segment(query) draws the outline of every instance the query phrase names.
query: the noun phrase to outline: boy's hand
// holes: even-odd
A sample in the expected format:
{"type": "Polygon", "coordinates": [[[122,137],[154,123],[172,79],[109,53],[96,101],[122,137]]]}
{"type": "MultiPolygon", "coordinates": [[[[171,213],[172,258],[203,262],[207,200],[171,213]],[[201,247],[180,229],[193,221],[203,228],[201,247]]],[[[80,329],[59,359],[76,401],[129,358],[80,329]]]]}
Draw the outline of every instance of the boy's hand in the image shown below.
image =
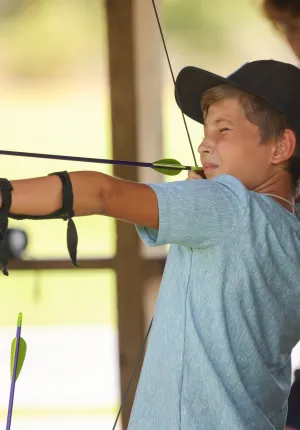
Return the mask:
{"type": "Polygon", "coordinates": [[[202,169],[200,173],[193,171],[189,170],[191,171],[188,171],[188,178],[187,178],[188,180],[195,179],[205,179],[204,173],[202,169]],[[203,174],[200,174],[201,173],[203,174]]]}

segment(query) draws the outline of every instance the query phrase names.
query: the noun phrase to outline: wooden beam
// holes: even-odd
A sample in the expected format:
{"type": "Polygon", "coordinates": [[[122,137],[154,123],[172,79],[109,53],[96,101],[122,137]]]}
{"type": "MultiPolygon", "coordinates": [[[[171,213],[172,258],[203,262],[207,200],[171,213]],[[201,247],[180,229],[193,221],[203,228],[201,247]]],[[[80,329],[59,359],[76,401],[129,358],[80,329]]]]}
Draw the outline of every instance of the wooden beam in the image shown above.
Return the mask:
{"type": "MultiPolygon", "coordinates": [[[[162,112],[163,88],[162,63],[164,59],[159,30],[155,17],[154,11],[151,0],[136,0],[134,4],[134,30],[135,60],[137,115],[138,159],[144,161],[154,161],[163,158],[164,154],[162,142],[163,117],[162,112]]],[[[148,183],[163,182],[165,177],[152,169],[138,168],[138,176],[140,181],[148,183]]],[[[141,252],[144,257],[157,258],[166,256],[166,250],[162,247],[150,248],[141,243],[141,252]]],[[[159,6],[161,0],[156,0],[156,6],[159,6]]]]}
{"type": "MultiPolygon", "coordinates": [[[[15,270],[85,270],[91,270],[108,269],[115,270],[115,258],[107,259],[92,259],[78,260],[79,268],[74,268],[69,260],[42,259],[36,260],[10,260],[8,266],[8,271],[15,270]]],[[[143,278],[145,282],[154,276],[161,276],[165,263],[165,258],[156,258],[151,260],[143,259],[141,263],[142,267],[143,278]]]]}
{"type": "Polygon", "coordinates": [[[74,268],[70,260],[52,259],[26,260],[10,260],[8,266],[8,271],[15,270],[67,270],[100,269],[109,269],[114,270],[115,266],[115,262],[114,258],[109,259],[90,259],[78,260],[79,268],[74,268]]]}
{"type": "MultiPolygon", "coordinates": [[[[153,38],[152,30],[148,25],[151,11],[145,9],[146,0],[106,0],[108,30],[109,64],[112,129],[113,156],[118,159],[124,159],[137,160],[141,154],[146,158],[146,145],[141,152],[140,139],[147,139],[150,159],[161,144],[160,134],[161,130],[161,115],[159,103],[160,98],[159,83],[150,83],[158,79],[158,67],[155,63],[153,52],[156,38],[153,38]],[[147,42],[143,52],[139,40],[147,42]],[[153,141],[156,142],[156,148],[151,146],[153,141]],[[158,103],[154,103],[156,97],[158,103]],[[151,134],[150,138],[146,137],[151,134]]],[[[145,277],[142,272],[141,242],[133,226],[125,223],[117,222],[117,246],[115,264],[117,279],[118,317],[121,383],[121,395],[124,395],[142,345],[145,329],[145,318],[143,306],[143,285],[145,281],[145,277]]],[[[129,393],[122,415],[123,429],[127,428],[137,383],[136,377],[129,393]]],[[[129,169],[122,166],[115,166],[114,175],[133,181],[139,181],[138,169],[129,169]]]]}
{"type": "MultiPolygon", "coordinates": [[[[155,16],[151,0],[136,0],[134,3],[134,31],[135,63],[137,112],[138,156],[141,161],[154,161],[163,158],[162,131],[163,124],[162,115],[163,86],[162,81],[162,44],[160,38],[159,29],[155,19],[155,16]]],[[[164,176],[151,169],[140,168],[138,173],[140,182],[163,182],[164,176]]],[[[160,2],[156,0],[157,6],[160,2]]]]}

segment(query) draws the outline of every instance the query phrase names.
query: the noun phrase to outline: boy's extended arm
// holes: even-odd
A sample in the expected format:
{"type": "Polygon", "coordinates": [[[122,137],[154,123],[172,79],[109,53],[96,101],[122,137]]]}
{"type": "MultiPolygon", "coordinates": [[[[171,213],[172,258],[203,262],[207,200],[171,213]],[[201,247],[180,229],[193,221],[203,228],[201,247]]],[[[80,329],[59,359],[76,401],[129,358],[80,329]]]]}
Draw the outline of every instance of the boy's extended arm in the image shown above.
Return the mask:
{"type": "MultiPolygon", "coordinates": [[[[155,192],[148,185],[118,179],[98,172],[81,171],[69,173],[72,184],[74,199],[73,209],[74,207],[75,216],[83,216],[96,214],[109,216],[118,219],[148,227],[157,228],[159,220],[158,211],[158,204],[155,192]]],[[[46,215],[60,209],[62,205],[62,185],[60,179],[56,176],[45,177],[11,181],[13,189],[12,194],[12,203],[10,212],[16,214],[46,215]]]]}

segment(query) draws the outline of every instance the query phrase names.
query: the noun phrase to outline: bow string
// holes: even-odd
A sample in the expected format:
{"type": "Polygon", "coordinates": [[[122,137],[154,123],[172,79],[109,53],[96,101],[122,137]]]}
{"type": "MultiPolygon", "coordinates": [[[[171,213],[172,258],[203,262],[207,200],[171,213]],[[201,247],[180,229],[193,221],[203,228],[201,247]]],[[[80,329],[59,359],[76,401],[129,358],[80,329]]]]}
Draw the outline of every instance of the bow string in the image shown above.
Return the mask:
{"type": "MultiPolygon", "coordinates": [[[[195,166],[185,166],[176,160],[172,159],[164,159],[151,163],[122,160],[111,160],[95,158],[69,156],[52,154],[46,154],[25,152],[21,152],[4,150],[0,150],[0,155],[15,156],[38,158],[62,160],[67,161],[75,161],[92,163],[113,164],[118,164],[130,166],[149,167],[161,173],[168,175],[176,175],[183,170],[192,170],[197,171],[201,176],[201,172],[197,164],[197,163],[190,135],[184,114],[181,108],[181,112],[183,120],[195,166]]],[[[132,384],[139,364],[143,356],[149,334],[151,330],[153,322],[153,316],[145,337],[136,363],[131,377],[122,400],[121,405],[117,414],[112,430],[115,430],[121,413],[129,391],[132,384]]],[[[156,5],[155,0],[151,0],[163,45],[174,86],[176,95],[179,100],[179,96],[176,87],[176,83],[174,74],[165,40],[156,5]]]]}
{"type": "MultiPolygon", "coordinates": [[[[120,415],[122,411],[129,391],[132,384],[139,364],[143,355],[144,350],[146,346],[146,343],[152,327],[154,317],[152,317],[151,321],[149,326],[145,337],[136,363],[131,377],[122,400],[116,419],[112,428],[112,430],[115,430],[120,415]]],[[[172,78],[177,98],[180,99],[176,88],[176,83],[174,74],[165,40],[157,9],[155,2],[155,0],[151,0],[153,6],[154,12],[159,29],[167,60],[172,78]]],[[[199,167],[198,167],[194,151],[192,144],[190,134],[187,125],[184,113],[181,108],[181,112],[188,139],[193,158],[194,159],[195,167],[191,167],[190,169],[182,169],[185,170],[192,170],[199,171],[199,167]]]]}

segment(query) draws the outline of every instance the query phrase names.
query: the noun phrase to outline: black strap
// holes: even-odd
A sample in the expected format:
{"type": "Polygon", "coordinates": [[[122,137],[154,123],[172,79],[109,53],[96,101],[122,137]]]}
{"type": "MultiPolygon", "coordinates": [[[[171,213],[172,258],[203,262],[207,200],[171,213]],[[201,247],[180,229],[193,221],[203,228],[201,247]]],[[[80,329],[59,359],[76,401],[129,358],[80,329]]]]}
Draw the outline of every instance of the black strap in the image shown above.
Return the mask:
{"type": "MultiPolygon", "coordinates": [[[[77,260],[77,253],[78,237],[76,227],[74,222],[71,218],[74,216],[73,203],[73,193],[72,184],[68,172],[65,171],[52,173],[48,176],[57,175],[60,179],[62,183],[63,190],[62,191],[63,198],[62,205],[61,209],[55,211],[50,214],[42,216],[38,216],[13,214],[8,211],[8,217],[19,220],[28,219],[36,220],[55,219],[59,218],[68,221],[67,234],[67,245],[69,254],[73,265],[78,267],[77,260]]],[[[0,228],[1,230],[1,223],[0,228]]]]}
{"type": "MultiPolygon", "coordinates": [[[[0,178],[0,189],[2,200],[2,204],[0,210],[0,242],[4,239],[7,232],[8,224],[8,215],[11,205],[12,200],[11,197],[12,185],[8,180],[4,178],[0,178]]],[[[5,276],[8,276],[7,266],[8,262],[8,258],[4,256],[1,259],[0,264],[2,267],[2,271],[5,276]]]]}
{"type": "Polygon", "coordinates": [[[74,216],[73,201],[73,193],[72,184],[68,173],[66,171],[62,172],[56,172],[49,175],[58,175],[62,181],[63,187],[63,194],[62,213],[61,217],[66,221],[68,220],[67,233],[67,245],[69,253],[73,266],[78,267],[77,260],[77,256],[78,236],[75,224],[72,218],[74,216]]]}

